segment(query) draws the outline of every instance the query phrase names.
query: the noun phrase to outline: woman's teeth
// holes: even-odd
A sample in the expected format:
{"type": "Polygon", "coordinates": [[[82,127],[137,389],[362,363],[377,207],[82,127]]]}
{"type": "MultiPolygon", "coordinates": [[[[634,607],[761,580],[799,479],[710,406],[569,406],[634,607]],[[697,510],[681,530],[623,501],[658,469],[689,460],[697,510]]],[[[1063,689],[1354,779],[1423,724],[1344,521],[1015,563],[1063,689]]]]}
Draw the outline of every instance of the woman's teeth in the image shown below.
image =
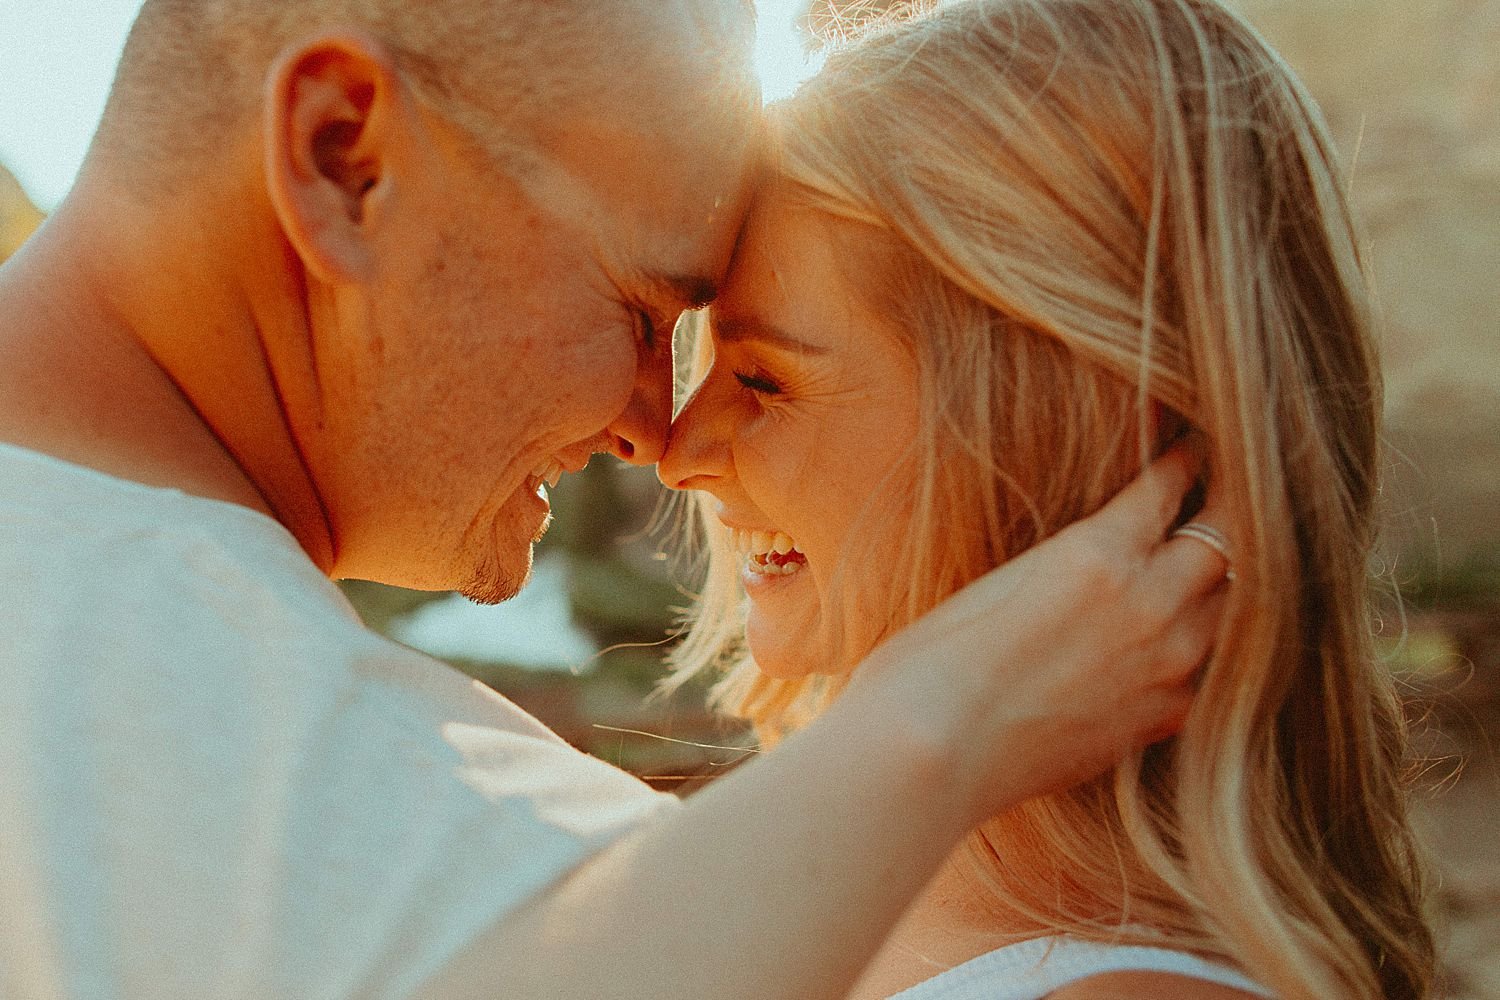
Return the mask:
{"type": "Polygon", "coordinates": [[[784,532],[772,532],[743,529],[730,529],[731,544],[735,551],[746,557],[746,566],[753,572],[765,575],[790,575],[800,571],[806,563],[806,557],[797,547],[795,541],[784,532]]]}

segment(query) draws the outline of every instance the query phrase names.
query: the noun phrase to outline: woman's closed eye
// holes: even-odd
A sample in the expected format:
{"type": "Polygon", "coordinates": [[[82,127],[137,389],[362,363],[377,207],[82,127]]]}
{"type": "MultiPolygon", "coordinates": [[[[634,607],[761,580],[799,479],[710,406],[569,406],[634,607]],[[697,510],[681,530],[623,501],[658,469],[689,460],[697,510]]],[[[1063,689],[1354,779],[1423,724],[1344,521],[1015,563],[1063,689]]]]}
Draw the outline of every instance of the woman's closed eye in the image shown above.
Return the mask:
{"type": "Polygon", "coordinates": [[[734,375],[738,382],[747,389],[759,395],[778,395],[783,391],[777,383],[757,372],[743,372],[735,370],[734,375]]]}

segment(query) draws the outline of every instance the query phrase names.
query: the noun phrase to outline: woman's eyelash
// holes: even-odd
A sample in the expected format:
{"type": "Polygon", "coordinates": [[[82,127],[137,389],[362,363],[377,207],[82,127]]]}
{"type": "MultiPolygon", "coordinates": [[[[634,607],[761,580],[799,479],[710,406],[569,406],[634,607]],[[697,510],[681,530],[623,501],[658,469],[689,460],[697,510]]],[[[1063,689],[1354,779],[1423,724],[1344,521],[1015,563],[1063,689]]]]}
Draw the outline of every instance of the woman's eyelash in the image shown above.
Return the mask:
{"type": "Polygon", "coordinates": [[[734,375],[741,385],[755,393],[769,395],[780,394],[782,390],[776,383],[760,375],[735,371],[734,375]]]}

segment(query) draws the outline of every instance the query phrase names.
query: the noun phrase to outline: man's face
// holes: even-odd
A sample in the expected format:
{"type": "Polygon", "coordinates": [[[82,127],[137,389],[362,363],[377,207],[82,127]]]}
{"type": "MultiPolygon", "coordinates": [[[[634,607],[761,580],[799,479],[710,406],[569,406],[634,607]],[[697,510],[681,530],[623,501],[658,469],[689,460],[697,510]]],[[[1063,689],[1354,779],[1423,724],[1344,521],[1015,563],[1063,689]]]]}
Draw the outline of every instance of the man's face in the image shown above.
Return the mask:
{"type": "Polygon", "coordinates": [[[726,268],[749,195],[750,128],[670,138],[646,135],[626,118],[572,118],[537,136],[534,162],[518,169],[498,170],[455,136],[437,129],[428,165],[403,203],[406,216],[377,250],[380,272],[365,294],[338,300],[334,350],[356,362],[324,373],[330,474],[322,477],[336,544],[335,573],[427,589],[458,589],[483,602],[504,599],[520,588],[530,570],[531,544],[543,532],[550,511],[538,480],[560,469],[577,470],[598,450],[640,463],[658,458],[671,412],[671,328],[681,311],[710,299],[726,268]]]}

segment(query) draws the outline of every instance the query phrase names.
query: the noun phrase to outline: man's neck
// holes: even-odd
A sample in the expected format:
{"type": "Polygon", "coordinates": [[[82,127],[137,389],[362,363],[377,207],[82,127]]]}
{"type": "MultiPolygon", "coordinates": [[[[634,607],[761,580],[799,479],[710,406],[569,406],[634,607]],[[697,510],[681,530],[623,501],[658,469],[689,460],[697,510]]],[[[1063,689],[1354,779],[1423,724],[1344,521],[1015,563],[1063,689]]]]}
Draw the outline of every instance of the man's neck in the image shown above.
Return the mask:
{"type": "Polygon", "coordinates": [[[251,309],[239,300],[239,289],[196,264],[223,254],[194,246],[196,224],[174,230],[170,214],[143,219],[105,193],[86,189],[76,192],[0,272],[0,439],[125,479],[243,505],[278,518],[297,536],[316,563],[332,566],[329,524],[290,431],[251,309]]]}

